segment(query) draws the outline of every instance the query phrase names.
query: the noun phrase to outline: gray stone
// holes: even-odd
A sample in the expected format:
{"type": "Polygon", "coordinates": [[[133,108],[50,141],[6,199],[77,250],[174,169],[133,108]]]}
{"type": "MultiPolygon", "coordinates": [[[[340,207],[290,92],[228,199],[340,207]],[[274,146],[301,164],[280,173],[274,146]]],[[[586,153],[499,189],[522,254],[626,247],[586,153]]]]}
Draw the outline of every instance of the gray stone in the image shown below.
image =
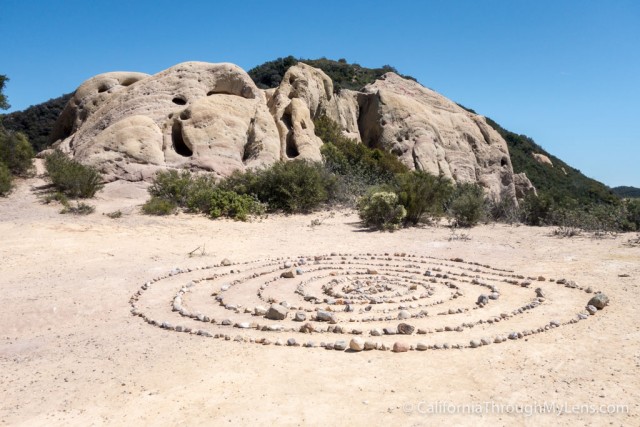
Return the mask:
{"type": "Polygon", "coordinates": [[[267,312],[267,308],[266,308],[262,306],[256,306],[254,309],[254,315],[259,316],[264,316],[267,312]]]}
{"type": "Polygon", "coordinates": [[[324,310],[320,310],[316,312],[316,320],[319,321],[328,322],[333,324],[337,323],[336,316],[332,313],[324,310]]]}
{"type": "Polygon", "coordinates": [[[300,311],[299,311],[295,313],[294,320],[300,322],[302,322],[306,320],[306,315],[304,312],[300,311]]]}
{"type": "Polygon", "coordinates": [[[589,313],[589,314],[594,315],[596,314],[598,310],[595,306],[591,305],[588,305],[586,308],[589,313]]]}
{"type": "Polygon", "coordinates": [[[420,342],[418,342],[416,346],[416,349],[420,351],[423,351],[428,350],[428,345],[424,343],[420,342]]]}
{"type": "Polygon", "coordinates": [[[283,278],[294,278],[295,276],[294,272],[290,270],[281,273],[280,277],[283,278]]]}
{"type": "Polygon", "coordinates": [[[223,266],[228,266],[232,265],[231,261],[228,259],[226,258],[224,259],[219,263],[223,266]]]}
{"type": "Polygon", "coordinates": [[[343,340],[339,340],[334,343],[334,350],[344,351],[347,347],[347,342],[343,340]]]}
{"type": "Polygon", "coordinates": [[[406,335],[410,335],[415,331],[415,327],[411,325],[404,323],[400,323],[397,327],[397,332],[400,334],[406,335]]]}
{"type": "Polygon", "coordinates": [[[288,311],[284,306],[277,304],[272,304],[268,310],[265,316],[267,319],[274,320],[283,320],[287,317],[288,311]]]}
{"type": "Polygon", "coordinates": [[[471,348],[476,348],[482,345],[481,341],[477,340],[471,340],[470,343],[471,348]]]}
{"type": "Polygon", "coordinates": [[[382,330],[378,328],[375,328],[371,330],[370,333],[371,336],[379,336],[383,335],[383,331],[382,330]]]}
{"type": "Polygon", "coordinates": [[[598,309],[603,309],[609,303],[609,299],[605,294],[599,293],[595,295],[589,300],[588,305],[594,306],[598,309]]]}
{"type": "Polygon", "coordinates": [[[488,304],[489,300],[488,296],[483,294],[481,294],[478,298],[476,303],[479,305],[484,305],[488,304]]]}
{"type": "Polygon", "coordinates": [[[372,350],[376,349],[377,345],[375,342],[367,340],[364,344],[364,350],[372,350]]]}

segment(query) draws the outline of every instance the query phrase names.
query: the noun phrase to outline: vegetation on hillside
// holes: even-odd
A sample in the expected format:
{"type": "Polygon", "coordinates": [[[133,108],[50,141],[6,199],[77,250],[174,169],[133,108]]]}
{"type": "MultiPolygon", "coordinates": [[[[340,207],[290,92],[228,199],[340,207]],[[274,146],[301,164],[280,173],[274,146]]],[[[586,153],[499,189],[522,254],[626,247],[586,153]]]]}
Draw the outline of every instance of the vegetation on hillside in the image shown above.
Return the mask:
{"type": "MultiPolygon", "coordinates": [[[[277,87],[288,69],[299,62],[304,63],[322,70],[333,80],[334,88],[334,92],[338,92],[342,89],[360,90],[368,84],[372,83],[384,74],[388,72],[393,72],[399,74],[395,68],[389,65],[384,65],[379,68],[371,68],[363,67],[358,64],[350,64],[345,59],[333,60],[325,58],[313,59],[297,59],[292,56],[283,58],[279,58],[273,61],[269,61],[255,67],[248,71],[248,73],[259,88],[265,89],[277,87]]],[[[400,75],[403,77],[416,81],[412,76],[400,75]]]]}
{"type": "Polygon", "coordinates": [[[612,192],[622,198],[640,198],[640,188],[629,186],[618,186],[620,187],[616,187],[612,188],[612,192]]]}
{"type": "Polygon", "coordinates": [[[55,123],[72,94],[67,94],[59,97],[30,107],[22,111],[15,112],[0,116],[0,120],[8,131],[19,132],[25,134],[36,152],[42,151],[55,141],[51,141],[50,138],[55,123]]]}

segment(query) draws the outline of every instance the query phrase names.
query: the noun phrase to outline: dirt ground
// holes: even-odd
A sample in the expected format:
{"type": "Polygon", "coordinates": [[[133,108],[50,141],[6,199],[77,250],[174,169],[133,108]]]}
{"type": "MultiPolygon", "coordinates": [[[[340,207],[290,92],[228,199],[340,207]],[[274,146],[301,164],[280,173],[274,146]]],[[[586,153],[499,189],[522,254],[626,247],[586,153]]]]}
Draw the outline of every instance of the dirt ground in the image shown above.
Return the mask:
{"type": "MultiPolygon", "coordinates": [[[[35,178],[21,182],[10,196],[0,200],[0,425],[252,425],[265,422],[283,425],[557,425],[640,425],[640,303],[640,247],[626,244],[633,234],[598,239],[586,236],[561,239],[552,235],[552,229],[489,224],[466,231],[470,240],[451,240],[451,230],[444,226],[402,230],[392,233],[362,232],[352,211],[323,212],[305,216],[274,216],[246,223],[184,215],[153,217],[141,215],[138,208],[147,196],[143,185],[110,184],[91,202],[97,211],[89,216],[60,215],[60,206],[41,204],[31,187],[42,182],[35,178]],[[525,276],[569,279],[609,295],[610,305],[589,319],[521,339],[475,348],[407,352],[367,351],[352,353],[313,348],[256,345],[169,331],[149,325],[130,313],[129,299],[144,283],[177,267],[188,268],[217,264],[225,257],[235,262],[329,252],[346,253],[408,253],[449,259],[456,257],[514,271],[525,276]],[[559,405],[566,413],[551,415],[549,405],[559,405]],[[103,214],[120,210],[123,217],[114,220],[103,214]]],[[[549,296],[550,305],[573,319],[590,298],[585,292],[574,299],[549,296]]],[[[537,327],[539,313],[524,313],[521,320],[537,327]]],[[[167,314],[173,295],[166,294],[167,314]]]]}

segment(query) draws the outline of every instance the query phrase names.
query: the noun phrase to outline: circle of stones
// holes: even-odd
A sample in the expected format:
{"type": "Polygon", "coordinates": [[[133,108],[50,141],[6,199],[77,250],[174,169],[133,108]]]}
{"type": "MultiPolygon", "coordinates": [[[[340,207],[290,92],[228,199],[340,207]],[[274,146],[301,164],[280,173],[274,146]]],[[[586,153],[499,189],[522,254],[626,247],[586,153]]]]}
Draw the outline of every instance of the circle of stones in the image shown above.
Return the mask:
{"type": "MultiPolygon", "coordinates": [[[[350,335],[357,338],[367,334],[361,329],[345,325],[365,325],[371,322],[403,322],[395,327],[371,329],[368,333],[372,338],[363,343],[362,350],[392,350],[397,351],[475,348],[494,343],[500,343],[542,333],[558,327],[576,323],[589,317],[588,312],[582,311],[572,318],[562,321],[552,320],[532,329],[526,329],[492,337],[472,340],[467,344],[439,344],[391,345],[375,341],[375,337],[398,335],[405,338],[409,335],[426,336],[446,332],[461,332],[479,325],[506,322],[532,311],[546,303],[544,292],[538,287],[528,302],[509,311],[471,321],[453,323],[432,329],[416,328],[404,322],[434,316],[427,311],[465,296],[462,286],[476,286],[485,292],[479,296],[475,304],[450,308],[436,312],[435,316],[456,315],[485,308],[500,298],[499,284],[503,283],[516,287],[530,289],[534,282],[548,282],[544,277],[526,277],[509,270],[497,268],[456,258],[446,260],[430,256],[401,253],[389,254],[363,254],[355,255],[332,253],[327,255],[280,258],[233,263],[226,259],[217,264],[187,269],[174,268],[166,274],[145,282],[130,299],[131,313],[151,325],[167,330],[212,338],[266,345],[273,344],[294,347],[319,347],[336,350],[347,350],[350,346],[345,339],[323,341],[318,344],[311,340],[301,343],[295,338],[289,338],[285,341],[280,338],[236,336],[232,338],[232,330],[242,331],[255,330],[262,333],[327,334],[350,335]],[[171,310],[183,318],[224,329],[222,333],[210,333],[203,324],[203,329],[157,320],[139,307],[139,301],[149,289],[170,278],[199,271],[214,273],[191,280],[179,287],[170,303],[171,310]],[[258,302],[281,306],[285,311],[297,309],[294,319],[304,323],[299,327],[287,328],[272,321],[265,307],[251,309],[225,301],[225,295],[230,289],[261,277],[265,278],[255,295],[258,302]],[[214,319],[209,315],[189,310],[185,301],[196,287],[206,283],[221,287],[211,294],[216,304],[231,314],[249,314],[265,322],[235,322],[229,318],[214,319]],[[302,307],[293,307],[285,301],[278,301],[269,295],[269,290],[291,279],[299,279],[294,294],[302,300],[302,307]],[[437,298],[438,288],[447,292],[447,296],[437,298]],[[338,319],[337,314],[352,315],[348,320],[338,319]],[[312,287],[319,285],[322,293],[314,293],[312,287]],[[232,280],[225,280],[232,276],[240,276],[232,280]]],[[[579,286],[574,281],[549,279],[548,283],[590,293],[592,289],[579,286]]]]}

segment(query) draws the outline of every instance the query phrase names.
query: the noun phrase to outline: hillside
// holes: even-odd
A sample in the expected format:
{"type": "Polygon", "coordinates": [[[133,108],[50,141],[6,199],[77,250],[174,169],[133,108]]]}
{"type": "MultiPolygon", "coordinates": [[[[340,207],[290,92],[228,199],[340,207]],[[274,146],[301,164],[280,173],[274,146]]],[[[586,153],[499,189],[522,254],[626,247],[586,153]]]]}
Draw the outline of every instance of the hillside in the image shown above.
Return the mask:
{"type": "Polygon", "coordinates": [[[57,98],[30,107],[24,110],[0,115],[0,120],[5,128],[10,131],[21,132],[27,136],[35,151],[37,152],[42,150],[52,143],[49,139],[51,132],[56,121],[72,94],[65,94],[57,98]]]}
{"type": "MultiPolygon", "coordinates": [[[[487,119],[488,123],[506,140],[515,173],[525,172],[540,194],[550,198],[560,205],[576,205],[592,203],[615,203],[620,197],[636,197],[627,194],[639,194],[622,189],[615,192],[596,180],[587,177],[579,171],[546,151],[531,138],[505,129],[491,119],[487,119]],[[553,162],[553,167],[539,162],[533,157],[533,153],[545,155],[553,162]]],[[[365,86],[374,82],[387,72],[398,72],[394,67],[387,65],[377,68],[370,68],[348,63],[344,58],[337,61],[324,58],[316,59],[297,59],[291,56],[262,63],[247,72],[258,87],[263,89],[277,87],[288,69],[299,62],[303,62],[324,71],[334,81],[334,91],[338,92],[342,89],[360,90],[365,86]]],[[[42,150],[50,144],[49,135],[58,116],[72,95],[68,94],[21,111],[0,116],[4,125],[8,130],[21,131],[27,135],[36,151],[42,150]]],[[[401,76],[412,80],[416,80],[409,76],[401,76]]]]}
{"type": "Polygon", "coordinates": [[[353,90],[360,90],[368,84],[372,83],[384,74],[388,72],[394,72],[404,78],[415,81],[416,79],[410,76],[400,74],[395,68],[389,65],[385,65],[379,68],[369,68],[363,67],[358,64],[352,64],[348,63],[343,58],[337,61],[325,58],[315,59],[297,59],[292,56],[285,57],[266,62],[251,69],[247,72],[259,88],[263,89],[274,88],[278,86],[287,70],[298,62],[302,62],[319,69],[325,72],[333,81],[335,92],[339,92],[342,88],[353,90]]]}
{"type": "Polygon", "coordinates": [[[640,188],[629,186],[620,186],[612,188],[612,192],[620,197],[625,198],[640,198],[640,188]]]}

